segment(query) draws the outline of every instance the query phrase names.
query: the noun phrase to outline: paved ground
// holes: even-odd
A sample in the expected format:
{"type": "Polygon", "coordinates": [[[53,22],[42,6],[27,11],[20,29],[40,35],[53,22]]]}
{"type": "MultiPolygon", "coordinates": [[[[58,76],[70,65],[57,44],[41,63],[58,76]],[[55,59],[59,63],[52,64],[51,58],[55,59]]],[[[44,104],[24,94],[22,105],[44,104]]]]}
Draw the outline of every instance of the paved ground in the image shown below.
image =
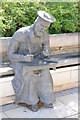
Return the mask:
{"type": "Polygon", "coordinates": [[[0,107],[0,119],[1,120],[1,118],[78,118],[80,120],[80,112],[78,108],[78,88],[73,88],[75,89],[71,89],[55,93],[55,98],[56,100],[54,104],[54,108],[42,108],[37,112],[33,112],[31,111],[27,108],[19,105],[11,104],[0,107]]]}

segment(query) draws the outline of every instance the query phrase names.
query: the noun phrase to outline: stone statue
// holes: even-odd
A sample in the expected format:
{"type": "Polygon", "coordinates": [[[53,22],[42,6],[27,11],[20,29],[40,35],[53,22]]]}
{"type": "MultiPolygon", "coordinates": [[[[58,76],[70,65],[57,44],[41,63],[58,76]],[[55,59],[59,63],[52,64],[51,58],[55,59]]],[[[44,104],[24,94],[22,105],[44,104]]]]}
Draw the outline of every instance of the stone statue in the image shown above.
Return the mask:
{"type": "Polygon", "coordinates": [[[48,68],[42,67],[47,65],[47,62],[42,60],[44,57],[46,61],[48,57],[49,58],[50,53],[49,42],[49,36],[47,32],[46,31],[50,25],[51,23],[57,21],[51,15],[43,11],[38,11],[38,16],[33,25],[26,27],[21,28],[15,32],[13,36],[8,49],[8,55],[11,62],[11,67],[13,67],[15,73],[14,78],[12,81],[12,85],[14,89],[16,95],[15,102],[17,104],[21,103],[25,103],[32,111],[37,111],[38,109],[38,101],[41,101],[44,106],[48,108],[52,108],[53,106],[53,98],[54,100],[53,93],[53,81],[51,75],[49,71],[49,66],[48,68]],[[26,65],[26,69],[24,69],[25,67],[26,65]],[[40,65],[41,65],[42,65],[41,68],[40,65]],[[39,65],[39,69],[38,68],[39,65]],[[36,66],[38,67],[35,67],[36,66]]]}

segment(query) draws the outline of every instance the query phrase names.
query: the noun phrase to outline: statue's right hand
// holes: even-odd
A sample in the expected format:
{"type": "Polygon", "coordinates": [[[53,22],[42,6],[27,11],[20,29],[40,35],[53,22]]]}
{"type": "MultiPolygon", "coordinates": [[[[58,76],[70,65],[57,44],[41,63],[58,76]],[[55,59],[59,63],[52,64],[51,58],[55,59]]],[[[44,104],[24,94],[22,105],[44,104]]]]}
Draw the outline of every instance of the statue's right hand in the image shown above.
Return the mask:
{"type": "Polygon", "coordinates": [[[34,55],[33,54],[29,54],[24,56],[24,61],[27,62],[32,62],[32,61],[34,57],[34,55]]]}

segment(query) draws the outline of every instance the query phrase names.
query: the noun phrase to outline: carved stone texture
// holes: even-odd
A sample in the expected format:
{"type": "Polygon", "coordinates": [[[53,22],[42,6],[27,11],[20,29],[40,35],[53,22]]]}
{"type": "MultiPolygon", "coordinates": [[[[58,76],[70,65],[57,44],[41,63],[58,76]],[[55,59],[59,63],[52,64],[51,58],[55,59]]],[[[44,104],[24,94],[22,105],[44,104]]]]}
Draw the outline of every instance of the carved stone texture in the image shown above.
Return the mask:
{"type": "Polygon", "coordinates": [[[12,81],[12,85],[16,94],[15,103],[19,104],[20,103],[25,103],[31,110],[36,111],[38,110],[38,102],[40,101],[47,107],[52,107],[54,98],[53,95],[53,81],[51,75],[49,71],[49,65],[52,65],[53,68],[55,68],[55,62],[49,60],[50,55],[49,40],[49,36],[47,32],[46,34],[46,31],[52,22],[55,22],[55,18],[54,18],[49,14],[43,11],[38,11],[38,16],[33,25],[26,27],[21,28],[15,32],[10,43],[8,50],[8,55],[11,62],[10,66],[13,67],[15,73],[14,78],[12,81]]]}

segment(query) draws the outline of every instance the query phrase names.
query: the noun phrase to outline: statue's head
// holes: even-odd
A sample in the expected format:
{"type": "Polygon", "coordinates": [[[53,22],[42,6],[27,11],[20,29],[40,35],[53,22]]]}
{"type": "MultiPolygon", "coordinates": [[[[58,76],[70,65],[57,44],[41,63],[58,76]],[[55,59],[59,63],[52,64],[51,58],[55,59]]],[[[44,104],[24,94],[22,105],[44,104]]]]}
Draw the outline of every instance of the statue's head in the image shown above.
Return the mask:
{"type": "Polygon", "coordinates": [[[34,27],[34,31],[37,36],[42,36],[45,31],[49,28],[50,24],[56,21],[54,17],[47,13],[43,11],[38,11],[38,16],[36,20],[35,19],[34,27]]]}

